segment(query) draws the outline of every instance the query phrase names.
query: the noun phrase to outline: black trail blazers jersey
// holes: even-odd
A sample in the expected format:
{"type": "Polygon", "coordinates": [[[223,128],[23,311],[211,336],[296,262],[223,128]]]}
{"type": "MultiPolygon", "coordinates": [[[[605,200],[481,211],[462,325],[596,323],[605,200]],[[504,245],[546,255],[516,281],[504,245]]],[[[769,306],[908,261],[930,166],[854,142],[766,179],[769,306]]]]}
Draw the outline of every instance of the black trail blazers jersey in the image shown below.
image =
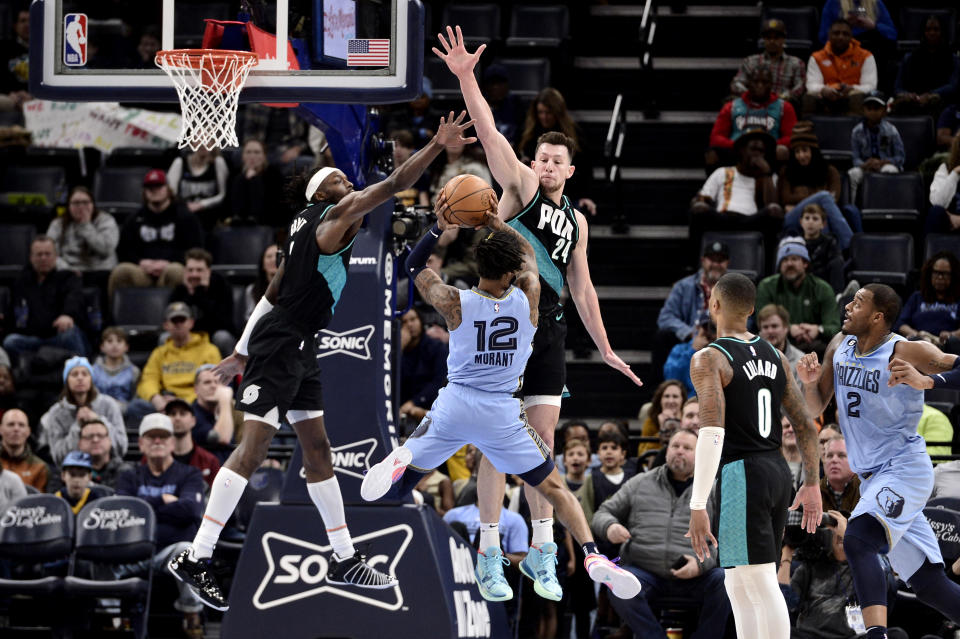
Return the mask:
{"type": "Polygon", "coordinates": [[[782,433],[780,409],[785,391],[786,379],[779,353],[772,345],[758,337],[746,342],[737,338],[723,337],[708,345],[719,351],[729,360],[733,373],[730,383],[724,388],[725,402],[725,433],[722,464],[758,453],[777,451],[781,448],[782,433]]]}

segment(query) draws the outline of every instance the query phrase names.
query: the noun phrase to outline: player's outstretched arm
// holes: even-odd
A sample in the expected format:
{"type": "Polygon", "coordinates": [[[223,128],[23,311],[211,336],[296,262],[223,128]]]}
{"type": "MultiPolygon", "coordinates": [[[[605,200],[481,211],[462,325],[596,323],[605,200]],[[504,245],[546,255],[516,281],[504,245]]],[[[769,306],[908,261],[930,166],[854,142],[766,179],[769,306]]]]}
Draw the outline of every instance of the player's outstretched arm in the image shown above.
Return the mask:
{"type": "Polygon", "coordinates": [[[791,373],[791,368],[786,356],[780,353],[782,369],[786,382],[785,393],[782,404],[782,410],[794,428],[802,458],[805,475],[804,484],[798,491],[790,510],[795,510],[799,507],[803,506],[802,528],[809,533],[814,533],[820,524],[822,513],[822,503],[819,485],[819,456],[817,430],[807,410],[807,404],[791,373]]]}
{"type": "MultiPolygon", "coordinates": [[[[473,70],[486,46],[482,44],[473,54],[466,51],[460,26],[453,28],[446,26],[446,38],[443,33],[437,35],[443,50],[433,47],[433,52],[444,61],[452,73],[458,77],[463,97],[470,115],[475,121],[475,129],[486,154],[488,165],[495,180],[507,194],[518,199],[519,206],[531,198],[538,188],[538,180],[532,169],[519,161],[510,142],[498,131],[491,109],[484,98],[473,70]]],[[[515,212],[511,206],[510,214],[515,212]]]]}
{"type": "Polygon", "coordinates": [[[579,236],[576,247],[571,258],[567,273],[569,290],[582,322],[601,354],[605,363],[622,373],[638,386],[642,386],[642,382],[626,363],[614,352],[608,340],[600,310],[598,297],[590,275],[587,258],[588,226],[585,216],[578,211],[574,211],[579,229],[579,236]]]}
{"type": "Polygon", "coordinates": [[[248,353],[247,349],[250,337],[258,321],[271,310],[276,302],[280,286],[285,270],[285,262],[282,262],[274,276],[271,280],[263,296],[258,302],[247,321],[243,331],[235,346],[234,352],[229,356],[223,359],[214,369],[214,373],[220,383],[226,385],[232,382],[235,377],[243,372],[246,364],[248,353]]]}
{"type": "Polygon", "coordinates": [[[833,395],[833,374],[833,358],[837,348],[845,336],[841,333],[833,337],[825,352],[822,367],[815,352],[803,356],[797,364],[797,370],[800,381],[803,385],[803,393],[808,412],[812,415],[821,415],[833,395]]]}
{"type": "Polygon", "coordinates": [[[723,355],[714,348],[705,348],[695,353],[691,361],[690,372],[700,403],[700,427],[695,457],[695,466],[690,505],[691,513],[689,528],[685,536],[690,538],[694,553],[701,562],[710,556],[708,541],[716,548],[717,542],[711,531],[706,506],[719,465],[723,447],[725,406],[724,377],[729,381],[733,372],[723,355]]]}
{"type": "Polygon", "coordinates": [[[896,344],[893,357],[888,367],[891,373],[887,385],[905,384],[919,390],[938,388],[960,389],[960,359],[955,355],[945,353],[931,343],[919,341],[901,341],[896,344]]]}
{"type": "MultiPolygon", "coordinates": [[[[382,203],[392,199],[395,193],[411,187],[419,178],[444,148],[461,146],[475,142],[476,137],[463,137],[464,131],[474,124],[473,120],[464,122],[466,111],[462,112],[455,118],[452,110],[446,118],[441,117],[437,133],[426,145],[393,171],[386,179],[361,190],[348,193],[330,212],[331,219],[336,219],[338,224],[350,226],[382,203]]],[[[321,231],[318,225],[318,238],[321,231]]]]}

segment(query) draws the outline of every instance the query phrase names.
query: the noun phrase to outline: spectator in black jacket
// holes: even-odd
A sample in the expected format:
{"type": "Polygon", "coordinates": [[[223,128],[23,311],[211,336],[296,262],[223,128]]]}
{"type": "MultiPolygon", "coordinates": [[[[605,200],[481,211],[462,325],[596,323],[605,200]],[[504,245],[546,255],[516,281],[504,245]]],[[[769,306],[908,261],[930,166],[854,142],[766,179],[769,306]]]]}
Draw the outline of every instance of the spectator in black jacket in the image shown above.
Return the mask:
{"type": "MultiPolygon", "coordinates": [[[[163,570],[171,558],[188,548],[199,526],[202,514],[205,485],[199,470],[176,461],[173,456],[174,444],[172,423],[169,417],[160,413],[153,413],[144,417],[139,426],[139,448],[144,454],[144,461],[132,470],[120,475],[117,484],[117,494],[137,497],[149,503],[156,514],[156,537],[158,550],[152,561],[155,572],[163,570]]],[[[188,636],[200,638],[203,634],[200,613],[203,605],[187,584],[177,581],[180,597],[174,603],[174,607],[184,614],[184,626],[188,636]]],[[[123,566],[118,577],[130,576],[141,572],[144,568],[135,564],[123,566]]]]}
{"type": "Polygon", "coordinates": [[[810,265],[809,272],[826,281],[831,285],[836,293],[840,293],[844,287],[844,265],[842,253],[836,238],[826,231],[827,221],[827,215],[824,209],[818,204],[808,204],[802,211],[800,222],[806,247],[810,256],[810,265]]]}
{"type": "Polygon", "coordinates": [[[225,222],[230,225],[242,225],[259,224],[277,228],[285,226],[291,219],[291,211],[282,203],[283,195],[283,177],[279,170],[268,163],[266,148],[261,140],[249,139],[243,145],[241,170],[231,180],[229,190],[229,205],[227,209],[225,222]]]}
{"type": "Polygon", "coordinates": [[[217,346],[224,358],[232,352],[235,342],[233,321],[233,303],[232,292],[225,278],[211,270],[213,258],[209,252],[201,248],[192,248],[185,253],[185,263],[182,282],[175,287],[169,299],[169,303],[180,301],[191,307],[195,321],[194,330],[205,332],[209,335],[212,343],[217,346]]]}
{"type": "Polygon", "coordinates": [[[117,257],[121,263],[111,272],[108,285],[110,300],[118,287],[147,287],[156,285],[171,288],[183,281],[183,265],[178,262],[188,249],[203,245],[203,234],[199,219],[176,202],[162,170],[154,169],[145,174],[143,192],[144,206],[125,223],[121,231],[117,257]]]}
{"type": "Polygon", "coordinates": [[[12,298],[12,312],[7,314],[9,332],[3,342],[3,347],[15,361],[22,352],[33,352],[45,345],[56,346],[81,355],[86,353],[85,341],[79,325],[83,323],[84,307],[80,278],[74,272],[56,269],[57,253],[53,240],[47,236],[41,235],[34,238],[30,248],[29,263],[14,284],[12,298]]]}
{"type": "Polygon", "coordinates": [[[400,413],[418,421],[422,419],[437,396],[440,388],[445,384],[447,371],[446,364],[448,349],[446,344],[425,334],[422,321],[417,309],[411,309],[402,316],[401,334],[402,356],[401,362],[400,413]]]}

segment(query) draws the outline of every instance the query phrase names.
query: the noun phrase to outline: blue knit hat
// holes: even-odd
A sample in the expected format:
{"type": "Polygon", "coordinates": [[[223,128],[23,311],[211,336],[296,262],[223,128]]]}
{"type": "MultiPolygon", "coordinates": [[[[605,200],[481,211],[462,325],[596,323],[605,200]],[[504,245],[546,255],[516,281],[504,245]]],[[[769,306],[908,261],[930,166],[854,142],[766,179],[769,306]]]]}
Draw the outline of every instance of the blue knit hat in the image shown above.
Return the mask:
{"type": "Polygon", "coordinates": [[[779,246],[776,261],[778,270],[780,264],[785,257],[794,255],[799,256],[807,262],[810,262],[809,253],[802,238],[796,237],[790,237],[782,240],[779,246]]]}
{"type": "Polygon", "coordinates": [[[63,376],[63,382],[66,383],[67,378],[71,370],[79,366],[85,367],[92,376],[93,372],[92,366],[87,358],[82,356],[74,356],[66,361],[64,365],[63,376]]]}

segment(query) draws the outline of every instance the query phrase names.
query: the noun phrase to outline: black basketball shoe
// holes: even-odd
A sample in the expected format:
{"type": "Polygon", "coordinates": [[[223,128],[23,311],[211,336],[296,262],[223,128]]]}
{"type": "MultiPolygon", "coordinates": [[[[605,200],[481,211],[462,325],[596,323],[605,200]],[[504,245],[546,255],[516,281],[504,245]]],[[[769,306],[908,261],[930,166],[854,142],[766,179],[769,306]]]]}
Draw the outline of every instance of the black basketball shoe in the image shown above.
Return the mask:
{"type": "Polygon", "coordinates": [[[168,570],[179,580],[189,585],[194,592],[206,606],[225,612],[229,607],[216,580],[207,562],[203,561],[193,561],[189,555],[190,551],[188,548],[171,560],[167,566],[168,570]]]}
{"type": "Polygon", "coordinates": [[[398,585],[398,580],[394,577],[379,571],[369,566],[358,550],[353,556],[341,559],[334,553],[331,559],[331,563],[327,577],[327,581],[332,584],[345,585],[353,585],[361,588],[372,589],[386,589],[398,585]]]}

